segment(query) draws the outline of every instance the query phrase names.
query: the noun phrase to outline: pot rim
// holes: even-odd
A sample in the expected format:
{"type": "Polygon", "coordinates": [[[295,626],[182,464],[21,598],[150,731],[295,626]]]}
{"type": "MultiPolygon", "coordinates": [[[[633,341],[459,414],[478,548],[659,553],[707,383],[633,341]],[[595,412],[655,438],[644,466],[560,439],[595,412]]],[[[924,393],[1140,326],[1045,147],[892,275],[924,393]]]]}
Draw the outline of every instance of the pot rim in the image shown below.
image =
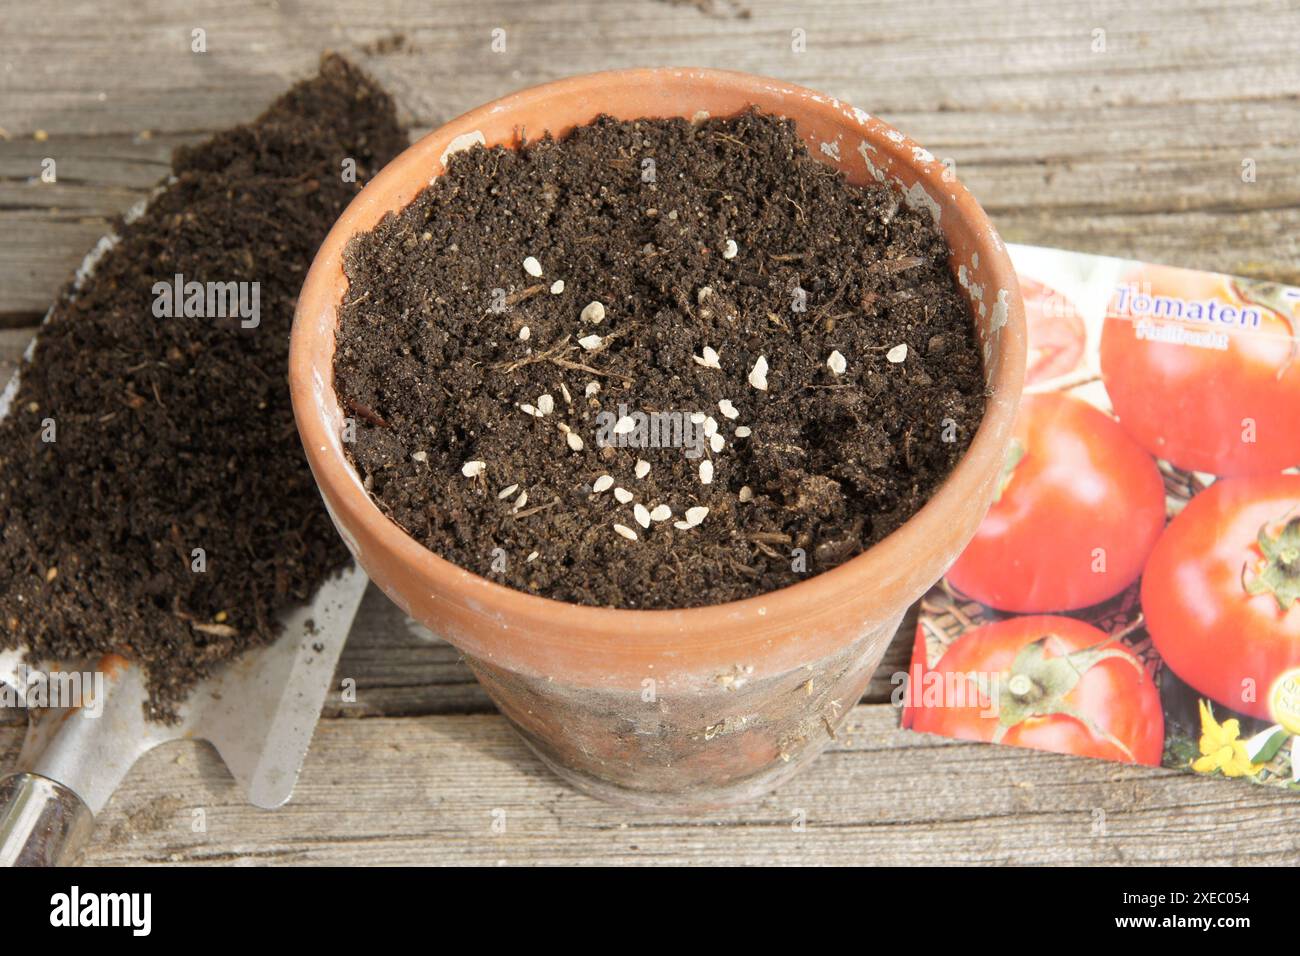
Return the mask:
{"type": "MultiPolygon", "coordinates": [[[[385,166],[350,203],[318,249],[299,298],[291,334],[289,377],[295,417],[309,463],[335,522],[348,541],[347,527],[360,527],[379,542],[429,589],[467,611],[526,628],[530,622],[564,620],[564,633],[543,639],[569,651],[598,648],[611,632],[619,635],[623,652],[668,653],[689,649],[699,652],[734,644],[736,624],[744,622],[748,641],[789,630],[789,620],[814,607],[823,612],[843,604],[866,582],[906,582],[908,555],[923,552],[926,539],[939,540],[955,509],[979,495],[1000,471],[1003,448],[1011,433],[1026,366],[1024,315],[1015,272],[1004,246],[976,199],[956,180],[942,181],[942,168],[928,153],[892,126],[825,94],[775,79],[733,71],[666,67],[607,71],[573,76],[521,90],[469,111],[425,135],[385,166]],[[992,339],[996,344],[984,363],[996,362],[984,416],[967,451],[925,504],[898,529],[848,562],[785,587],[728,603],[677,609],[627,609],[574,604],[516,590],[456,565],[423,546],[383,513],[362,486],[332,429],[324,402],[338,403],[333,386],[333,329],[337,329],[337,306],[346,287],[341,264],[342,251],[354,234],[369,229],[385,212],[402,210],[428,182],[460,140],[495,116],[527,109],[558,95],[590,94],[596,101],[608,86],[665,83],[713,85],[752,98],[752,106],[779,113],[782,100],[797,99],[803,112],[815,111],[853,123],[863,139],[896,164],[912,168],[931,190],[945,195],[944,212],[966,221],[990,286],[1007,292],[1005,321],[992,339]],[[328,335],[315,333],[312,319],[323,308],[335,315],[328,335]],[[405,181],[412,188],[393,205],[378,198],[405,181]],[[322,353],[325,376],[318,375],[314,360],[322,353]],[[439,142],[452,142],[444,152],[434,148],[439,142]]],[[[561,136],[569,127],[560,125],[550,131],[561,136]]]]}

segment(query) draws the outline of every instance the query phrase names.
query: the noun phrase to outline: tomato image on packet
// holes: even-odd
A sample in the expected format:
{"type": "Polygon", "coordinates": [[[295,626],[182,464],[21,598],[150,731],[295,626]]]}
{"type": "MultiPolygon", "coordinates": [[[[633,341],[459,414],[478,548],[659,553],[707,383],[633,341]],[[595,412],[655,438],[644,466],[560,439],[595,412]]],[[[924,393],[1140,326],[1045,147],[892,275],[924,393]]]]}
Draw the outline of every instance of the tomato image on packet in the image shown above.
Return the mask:
{"type": "Polygon", "coordinates": [[[1142,580],[1141,601],[1150,635],[1165,664],[1191,687],[1232,710],[1265,719],[1278,719],[1269,709],[1270,692],[1280,676],[1300,663],[1300,475],[1282,475],[1220,480],[1194,498],[1170,524],[1157,544],[1142,580]]]}
{"type": "Polygon", "coordinates": [[[987,517],[945,578],[922,597],[901,720],[914,731],[1174,768],[1204,776],[1300,790],[1300,288],[1036,247],[1009,246],[1026,298],[1029,345],[1027,388],[1008,458],[987,517]]]}
{"type": "Polygon", "coordinates": [[[1179,467],[1223,476],[1272,473],[1300,464],[1300,305],[1275,285],[1234,280],[1226,276],[1158,266],[1143,266],[1130,272],[1114,291],[1100,338],[1100,366],[1106,389],[1121,424],[1149,451],[1179,467]]]}
{"type": "Polygon", "coordinates": [[[960,591],[996,609],[1021,612],[1068,611],[1096,604],[1122,591],[1135,580],[1163,528],[1165,516],[1165,487],[1154,460],[1109,416],[1080,399],[1059,392],[1024,396],[997,497],[971,543],[949,571],[948,581],[960,591]]]}
{"type": "Polygon", "coordinates": [[[1024,305],[1030,343],[1026,371],[1025,385],[1034,385],[1060,377],[1077,368],[1084,354],[1086,332],[1083,320],[1075,304],[1061,292],[1032,279],[1021,277],[1019,282],[1024,305]]]}
{"type": "Polygon", "coordinates": [[[1072,618],[1046,615],[1017,617],[973,629],[952,643],[913,696],[912,729],[965,739],[987,741],[1126,762],[1159,766],[1164,740],[1164,723],[1158,691],[1141,661],[1121,643],[1112,640],[1101,630],[1072,618]],[[926,682],[943,691],[930,695],[926,682]]]}

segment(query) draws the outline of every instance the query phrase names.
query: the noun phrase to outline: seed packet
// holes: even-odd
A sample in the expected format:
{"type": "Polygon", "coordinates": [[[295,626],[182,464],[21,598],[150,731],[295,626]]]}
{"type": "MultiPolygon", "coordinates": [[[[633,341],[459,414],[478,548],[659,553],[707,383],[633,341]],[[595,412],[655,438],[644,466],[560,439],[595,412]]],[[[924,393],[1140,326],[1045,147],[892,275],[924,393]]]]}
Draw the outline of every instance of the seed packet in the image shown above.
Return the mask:
{"type": "Polygon", "coordinates": [[[1276,786],[1300,786],[1300,289],[1270,282],[1037,247],[1009,246],[1025,299],[1030,351],[1024,400],[993,505],[971,544],[921,603],[910,673],[895,691],[905,726],[920,731],[1235,778],[1276,786]]]}

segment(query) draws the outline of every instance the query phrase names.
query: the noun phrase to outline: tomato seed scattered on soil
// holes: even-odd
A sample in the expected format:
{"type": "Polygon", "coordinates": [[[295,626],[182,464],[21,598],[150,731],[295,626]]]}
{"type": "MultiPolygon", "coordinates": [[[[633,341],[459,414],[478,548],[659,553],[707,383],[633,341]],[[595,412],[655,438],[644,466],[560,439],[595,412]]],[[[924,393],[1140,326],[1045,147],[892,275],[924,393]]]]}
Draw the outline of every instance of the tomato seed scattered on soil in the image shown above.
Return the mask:
{"type": "Polygon", "coordinates": [[[636,608],[690,607],[754,596],[836,566],[888,535],[917,511],[964,453],[984,412],[984,382],[970,312],[949,271],[947,245],[927,212],[910,209],[888,186],[852,187],[836,171],[812,159],[791,123],[753,111],[730,120],[620,122],[604,117],[558,141],[548,138],[513,149],[476,147],[452,156],[448,169],[403,210],[352,241],[344,257],[351,293],[342,311],[334,371],[342,405],[374,409],[374,417],[359,418],[348,451],[373,499],[419,542],[459,565],[518,589],[581,604],[636,608]],[[695,447],[648,447],[637,416],[674,415],[699,433],[695,447]],[[496,493],[508,484],[527,494],[531,508],[520,512],[496,493]],[[541,414],[537,395],[583,395],[541,414]],[[560,281],[563,289],[552,296],[528,293],[560,281]],[[470,461],[487,481],[461,476],[470,461]]]}

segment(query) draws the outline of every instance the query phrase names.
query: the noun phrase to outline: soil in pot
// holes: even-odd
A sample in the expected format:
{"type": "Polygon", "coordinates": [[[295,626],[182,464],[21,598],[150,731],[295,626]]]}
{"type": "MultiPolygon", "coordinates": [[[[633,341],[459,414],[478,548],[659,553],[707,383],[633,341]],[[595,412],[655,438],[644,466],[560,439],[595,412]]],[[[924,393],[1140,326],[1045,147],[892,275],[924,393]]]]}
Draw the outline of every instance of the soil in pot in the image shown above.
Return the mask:
{"type": "Polygon", "coordinates": [[[172,180],[134,222],[117,224],[120,240],[100,258],[91,277],[61,297],[43,328],[0,437],[0,646],[26,646],[35,660],[77,660],[114,651],[145,665],[155,715],[167,716],[189,688],[221,661],[275,636],[277,611],[304,600],[348,557],[321,503],[296,437],[285,373],[292,311],[306,271],[327,230],[367,178],[408,144],[388,95],[340,57],[326,57],[320,75],[289,90],[256,121],[175,153],[172,180]],[[168,303],[155,287],[173,285],[178,274],[187,282],[240,283],[241,305],[258,307],[221,319],[204,305],[187,311],[184,294],[168,303]],[[355,163],[355,181],[343,177],[346,159],[355,163]]]}
{"type": "Polygon", "coordinates": [[[691,607],[750,597],[834,567],[890,534],[918,510],[963,455],[984,413],[984,380],[970,312],[948,268],[949,249],[928,212],[911,209],[889,186],[858,188],[810,156],[790,122],[752,112],[730,119],[620,122],[604,117],[558,141],[547,138],[512,149],[475,147],[452,156],[448,168],[406,208],[351,242],[344,257],[349,289],[341,313],[334,366],[348,452],[376,503],[416,540],[458,565],[520,590],[581,604],[630,608],[691,607]]]}

